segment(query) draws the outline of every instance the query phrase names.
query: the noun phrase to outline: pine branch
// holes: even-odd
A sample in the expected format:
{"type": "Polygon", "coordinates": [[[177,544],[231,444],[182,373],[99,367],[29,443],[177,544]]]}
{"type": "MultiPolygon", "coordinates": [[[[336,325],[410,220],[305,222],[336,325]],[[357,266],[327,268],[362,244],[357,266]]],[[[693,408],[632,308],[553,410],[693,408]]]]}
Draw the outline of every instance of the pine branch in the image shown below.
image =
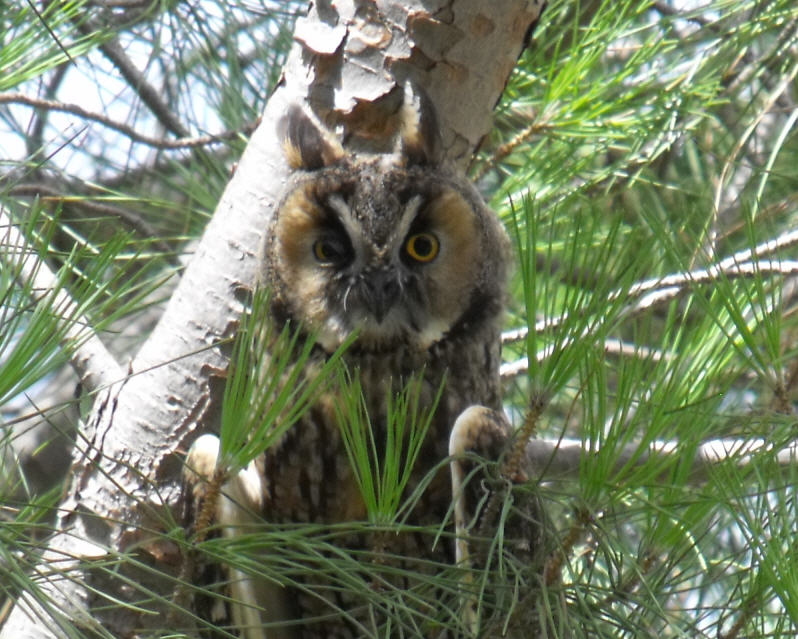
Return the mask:
{"type": "MultiPolygon", "coordinates": [[[[771,453],[776,463],[784,468],[794,465],[798,459],[798,439],[781,448],[774,447],[773,443],[763,438],[748,439],[720,438],[707,441],[700,445],[696,451],[692,466],[691,482],[699,483],[705,480],[714,466],[732,461],[740,467],[749,466],[759,454],[771,453]]],[[[532,471],[529,476],[545,481],[568,479],[575,480],[579,478],[583,457],[587,454],[582,440],[566,438],[539,438],[527,442],[525,463],[532,471]]],[[[638,466],[648,463],[652,460],[661,460],[663,466],[671,467],[672,463],[683,458],[684,454],[678,442],[657,440],[651,443],[648,452],[641,453],[639,444],[627,445],[619,451],[614,468],[615,472],[633,463],[638,466]]]]}
{"type": "Polygon", "coordinates": [[[0,207],[0,260],[5,261],[4,268],[17,268],[17,278],[31,283],[33,292],[41,299],[51,294],[55,294],[53,306],[66,319],[67,325],[62,342],[71,352],[70,360],[82,383],[89,392],[111,385],[124,377],[124,373],[97,334],[90,328],[91,324],[88,319],[79,314],[77,304],[59,284],[54,274],[39,258],[36,251],[31,248],[4,208],[0,207]]]}
{"type": "MultiPolygon", "coordinates": [[[[607,296],[610,302],[623,298],[631,300],[639,300],[634,304],[630,304],[623,314],[640,312],[654,305],[675,299],[685,291],[697,285],[710,284],[721,278],[755,277],[761,275],[772,275],[791,276],[798,275],[798,260],[760,260],[766,256],[798,245],[798,230],[790,230],[751,249],[744,249],[708,267],[654,278],[637,283],[626,289],[613,291],[607,296]]],[[[532,330],[539,332],[558,328],[569,318],[568,313],[557,317],[539,320],[532,330]]],[[[503,332],[502,343],[507,344],[525,340],[529,331],[529,326],[503,332]]],[[[523,372],[523,368],[515,368],[519,372],[523,372]]]]}

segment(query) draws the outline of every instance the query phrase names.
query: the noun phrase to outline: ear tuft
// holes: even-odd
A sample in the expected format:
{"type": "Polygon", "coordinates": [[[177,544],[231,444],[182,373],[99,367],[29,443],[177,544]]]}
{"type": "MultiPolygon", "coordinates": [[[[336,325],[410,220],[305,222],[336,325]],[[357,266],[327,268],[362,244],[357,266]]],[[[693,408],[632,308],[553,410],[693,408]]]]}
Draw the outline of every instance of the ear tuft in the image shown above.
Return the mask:
{"type": "Polygon", "coordinates": [[[406,81],[404,89],[404,101],[401,111],[401,152],[406,159],[408,166],[417,165],[422,166],[439,164],[442,160],[442,144],[439,126],[434,107],[428,96],[419,88],[413,89],[410,83],[406,81]]]}
{"type": "Polygon", "coordinates": [[[316,170],[335,163],[344,156],[343,147],[326,130],[322,130],[298,105],[292,105],[285,116],[280,121],[278,125],[278,134],[282,140],[285,156],[288,163],[293,169],[316,170]]]}

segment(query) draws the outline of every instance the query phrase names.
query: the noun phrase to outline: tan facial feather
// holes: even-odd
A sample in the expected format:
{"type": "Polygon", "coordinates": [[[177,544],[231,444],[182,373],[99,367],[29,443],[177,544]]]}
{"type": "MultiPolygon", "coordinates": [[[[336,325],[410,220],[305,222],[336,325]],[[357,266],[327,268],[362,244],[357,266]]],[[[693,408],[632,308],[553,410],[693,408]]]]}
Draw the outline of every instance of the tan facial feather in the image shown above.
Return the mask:
{"type": "Polygon", "coordinates": [[[278,258],[283,279],[286,285],[291,291],[290,295],[293,300],[302,300],[301,316],[312,325],[318,327],[326,314],[325,291],[327,280],[313,256],[312,249],[324,213],[313,197],[311,184],[299,187],[285,199],[275,232],[278,244],[278,258]]]}
{"type": "Polygon", "coordinates": [[[473,288],[480,270],[480,263],[482,259],[478,230],[474,211],[465,199],[453,190],[448,189],[428,204],[424,212],[428,225],[428,229],[437,235],[441,245],[440,254],[425,269],[425,276],[429,281],[430,316],[440,325],[449,328],[465,310],[470,302],[469,295],[473,288]]]}
{"type": "Polygon", "coordinates": [[[324,213],[312,197],[310,184],[299,187],[286,198],[282,206],[282,212],[279,218],[276,233],[284,259],[288,261],[289,265],[301,263],[306,258],[310,256],[310,249],[316,231],[324,213]]]}

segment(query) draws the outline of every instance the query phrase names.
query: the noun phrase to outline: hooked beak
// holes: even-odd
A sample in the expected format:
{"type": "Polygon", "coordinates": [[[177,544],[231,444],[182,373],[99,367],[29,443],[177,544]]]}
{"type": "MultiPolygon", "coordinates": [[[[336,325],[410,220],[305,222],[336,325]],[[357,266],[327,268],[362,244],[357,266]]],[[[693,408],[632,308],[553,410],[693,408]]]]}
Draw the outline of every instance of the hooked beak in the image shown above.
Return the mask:
{"type": "Polygon", "coordinates": [[[385,270],[379,270],[366,275],[362,283],[362,290],[364,303],[369,312],[374,316],[377,322],[381,324],[388,313],[398,300],[401,288],[395,274],[385,270]]]}

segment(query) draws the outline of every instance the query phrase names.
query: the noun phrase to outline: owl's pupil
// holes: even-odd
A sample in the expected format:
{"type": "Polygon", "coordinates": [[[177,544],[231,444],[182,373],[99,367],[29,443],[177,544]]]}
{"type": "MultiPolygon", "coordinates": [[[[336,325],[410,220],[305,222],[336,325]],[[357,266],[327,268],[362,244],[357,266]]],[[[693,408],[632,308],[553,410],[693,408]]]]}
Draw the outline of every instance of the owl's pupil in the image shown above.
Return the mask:
{"type": "Polygon", "coordinates": [[[430,255],[432,251],[432,244],[429,238],[421,236],[415,239],[413,246],[415,253],[421,257],[425,257],[430,255]]]}

